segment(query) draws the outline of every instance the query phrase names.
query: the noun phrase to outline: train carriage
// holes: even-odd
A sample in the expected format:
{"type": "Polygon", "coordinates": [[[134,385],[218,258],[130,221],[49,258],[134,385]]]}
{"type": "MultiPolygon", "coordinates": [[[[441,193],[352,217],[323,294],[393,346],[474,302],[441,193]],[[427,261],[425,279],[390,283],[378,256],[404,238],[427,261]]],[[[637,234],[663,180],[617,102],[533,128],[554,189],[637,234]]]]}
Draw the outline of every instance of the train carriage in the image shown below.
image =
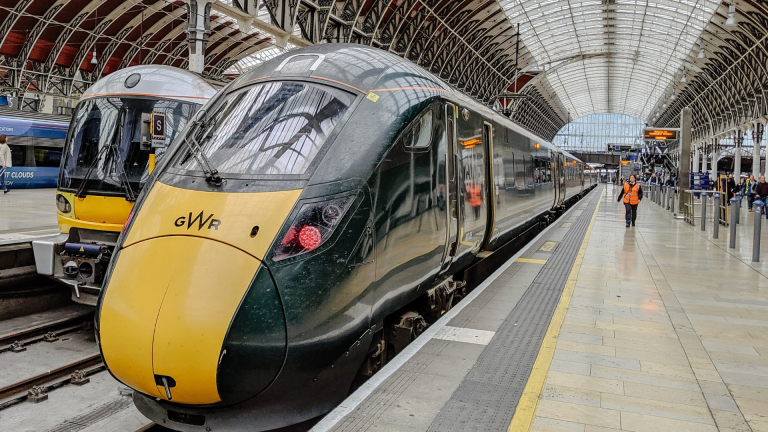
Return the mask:
{"type": "Polygon", "coordinates": [[[489,253],[519,237],[525,231],[550,221],[588,190],[581,161],[519,128],[507,119],[461,95],[424,70],[390,53],[360,45],[324,44],[297,50],[268,62],[231,83],[197,114],[148,182],[123,231],[107,273],[96,319],[99,345],[108,369],[118,380],[135,389],[134,404],[150,419],[180,430],[267,430],[301,422],[327,412],[344,398],[356,380],[372,374],[463,294],[462,271],[489,253]]]}

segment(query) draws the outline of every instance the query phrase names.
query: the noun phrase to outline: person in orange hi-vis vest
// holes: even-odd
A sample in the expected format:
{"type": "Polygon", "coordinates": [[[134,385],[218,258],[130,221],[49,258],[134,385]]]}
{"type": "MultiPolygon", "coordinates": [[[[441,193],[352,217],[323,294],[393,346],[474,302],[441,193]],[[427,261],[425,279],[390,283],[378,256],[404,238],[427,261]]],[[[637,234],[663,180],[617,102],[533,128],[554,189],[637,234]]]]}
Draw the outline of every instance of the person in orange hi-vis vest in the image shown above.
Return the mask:
{"type": "Polygon", "coordinates": [[[623,200],[625,207],[625,213],[626,227],[635,226],[635,223],[637,215],[637,208],[639,203],[643,197],[643,192],[641,187],[637,180],[635,175],[630,175],[628,181],[623,184],[623,189],[619,195],[618,200],[619,201],[623,200]]]}

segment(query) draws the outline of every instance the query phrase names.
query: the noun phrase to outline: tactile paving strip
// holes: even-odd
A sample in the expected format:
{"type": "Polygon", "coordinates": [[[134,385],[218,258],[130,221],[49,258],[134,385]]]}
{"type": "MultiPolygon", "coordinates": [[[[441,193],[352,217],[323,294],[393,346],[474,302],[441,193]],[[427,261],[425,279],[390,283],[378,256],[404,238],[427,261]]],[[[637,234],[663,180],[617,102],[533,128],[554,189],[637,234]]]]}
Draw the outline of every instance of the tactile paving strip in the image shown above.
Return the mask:
{"type": "Polygon", "coordinates": [[[590,200],[542,269],[498,330],[496,334],[462,382],[427,430],[436,432],[459,431],[507,431],[539,351],[540,346],[555,310],[600,196],[598,192],[590,200]]]}

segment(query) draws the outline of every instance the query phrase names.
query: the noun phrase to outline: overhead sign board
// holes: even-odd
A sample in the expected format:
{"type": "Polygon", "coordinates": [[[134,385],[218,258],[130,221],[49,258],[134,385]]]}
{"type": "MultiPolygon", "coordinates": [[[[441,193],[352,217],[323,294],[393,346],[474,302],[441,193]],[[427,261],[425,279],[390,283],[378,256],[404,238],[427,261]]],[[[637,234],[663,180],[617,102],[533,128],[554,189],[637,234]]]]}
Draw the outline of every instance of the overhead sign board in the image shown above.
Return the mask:
{"type": "Polygon", "coordinates": [[[627,152],[632,150],[632,144],[608,144],[608,151],[623,152],[627,152]]]}
{"type": "Polygon", "coordinates": [[[649,140],[658,140],[663,141],[670,140],[674,140],[678,139],[678,131],[674,129],[644,129],[644,139],[649,140]]]}

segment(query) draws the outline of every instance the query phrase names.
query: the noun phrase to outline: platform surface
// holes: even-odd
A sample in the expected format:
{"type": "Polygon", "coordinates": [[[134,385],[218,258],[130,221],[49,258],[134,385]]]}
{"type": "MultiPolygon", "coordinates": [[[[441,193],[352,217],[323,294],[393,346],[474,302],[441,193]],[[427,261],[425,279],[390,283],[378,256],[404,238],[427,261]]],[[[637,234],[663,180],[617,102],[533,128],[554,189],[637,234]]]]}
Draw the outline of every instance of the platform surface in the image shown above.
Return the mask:
{"type": "Polygon", "coordinates": [[[55,197],[56,189],[15,189],[4,195],[0,190],[0,245],[18,242],[26,242],[38,238],[59,234],[57,222],[55,197]]]}
{"type": "MultiPolygon", "coordinates": [[[[753,214],[744,212],[736,249],[727,249],[727,229],[721,227],[720,239],[712,240],[711,226],[703,232],[684,223],[648,200],[641,204],[636,228],[625,228],[623,206],[616,202],[613,187],[600,185],[489,280],[408,348],[315,427],[314,431],[488,431],[543,432],[566,431],[601,432],[622,431],[768,431],[768,248],[761,263],[750,263],[753,214]]],[[[762,245],[768,246],[768,221],[762,245]]]]}

